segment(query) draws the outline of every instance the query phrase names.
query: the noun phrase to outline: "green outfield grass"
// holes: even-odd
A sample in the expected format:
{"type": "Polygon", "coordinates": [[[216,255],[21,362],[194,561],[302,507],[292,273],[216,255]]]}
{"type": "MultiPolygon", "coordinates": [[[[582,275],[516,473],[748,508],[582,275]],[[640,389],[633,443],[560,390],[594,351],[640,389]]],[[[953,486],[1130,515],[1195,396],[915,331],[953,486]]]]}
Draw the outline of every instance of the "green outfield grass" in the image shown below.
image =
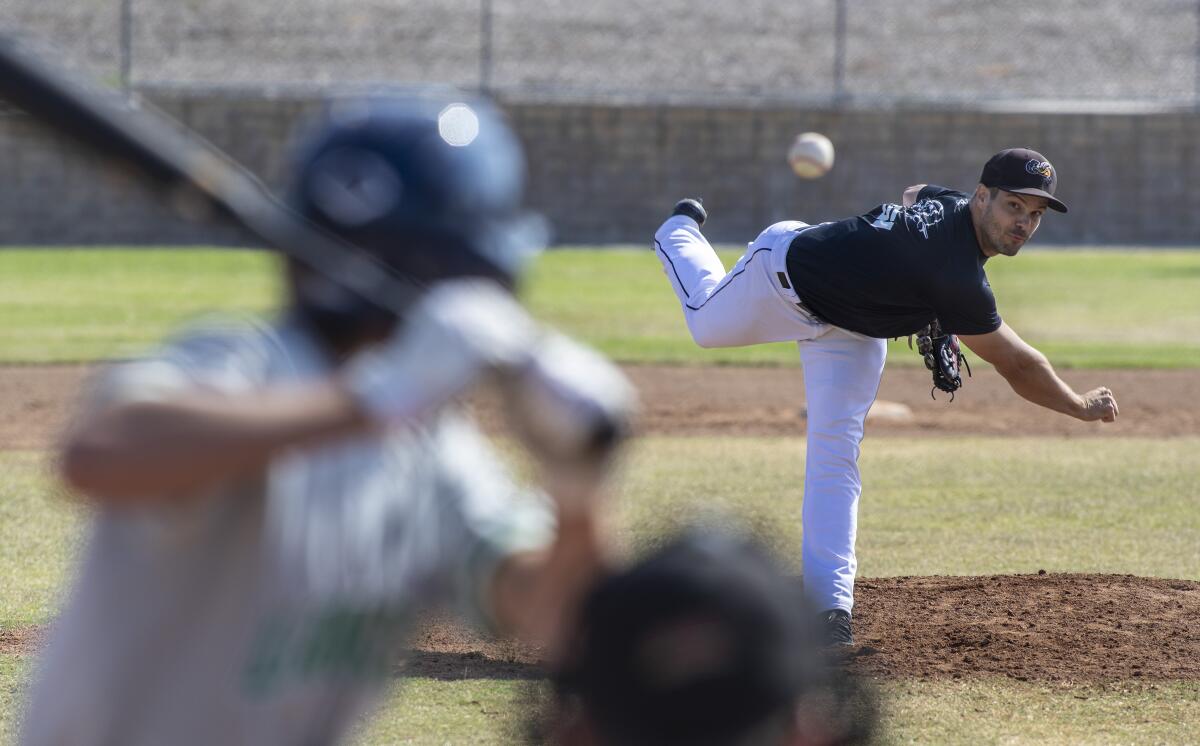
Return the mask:
{"type": "MultiPolygon", "coordinates": [[[[877,687],[886,714],[880,744],[1067,744],[1113,745],[1188,743],[1200,718],[1200,684],[1194,682],[1076,687],[1047,686],[994,678],[947,682],[881,682],[877,687]]],[[[523,682],[476,680],[457,683],[414,678],[393,694],[383,715],[361,731],[358,742],[365,744],[511,744],[524,723],[522,718],[529,685],[523,682]]]]}
{"type": "MultiPolygon", "coordinates": [[[[988,677],[974,680],[946,681],[888,681],[875,685],[885,710],[881,744],[929,743],[975,745],[1076,744],[1123,746],[1190,743],[1200,716],[1200,683],[1172,682],[1145,685],[1119,684],[1100,686],[1048,686],[988,677]]],[[[354,742],[364,746],[473,744],[498,746],[514,743],[525,723],[530,682],[480,679],[447,681],[420,678],[404,680],[388,695],[381,713],[358,729],[354,742]]],[[[17,725],[15,717],[30,666],[30,657],[0,653],[0,742],[12,743],[17,725]]]]}
{"type": "MultiPolygon", "coordinates": [[[[1194,331],[1200,327],[1200,251],[1029,251],[1017,259],[999,258],[987,264],[1002,316],[1025,338],[1045,351],[1057,365],[1080,367],[1200,367],[1200,343],[1194,331]]],[[[676,300],[656,258],[648,248],[615,251],[548,252],[534,268],[527,290],[528,304],[538,312],[621,360],[702,363],[793,363],[797,356],[794,345],[782,344],[718,350],[700,350],[690,340],[676,300]]],[[[889,364],[920,364],[903,340],[892,343],[889,364]]],[[[739,251],[722,251],[727,269],[736,261],[739,251]]]]}
{"type": "Polygon", "coordinates": [[[85,511],[78,503],[65,497],[52,476],[45,456],[41,453],[0,451],[0,631],[46,622],[56,607],[57,595],[64,584],[71,563],[79,546],[85,511]]]}
{"type": "MultiPolygon", "coordinates": [[[[862,457],[864,492],[859,525],[860,576],[945,574],[960,575],[1047,571],[1124,573],[1200,580],[1200,459],[1200,438],[1136,439],[875,438],[865,442],[862,457]]],[[[639,441],[623,471],[615,511],[621,539],[636,550],[645,550],[684,522],[740,522],[788,559],[799,562],[801,484],[805,441],[795,437],[648,437],[639,441]]],[[[46,621],[78,541],[83,509],[61,497],[40,453],[0,451],[0,630],[46,621]]]]}
{"type": "MultiPolygon", "coordinates": [[[[858,528],[859,574],[864,577],[902,575],[963,575],[1046,571],[1127,573],[1200,580],[1200,462],[1194,457],[1200,439],[1054,439],[955,438],[877,439],[865,440],[861,460],[864,487],[858,528]]],[[[645,438],[628,466],[618,510],[624,537],[642,549],[680,524],[700,519],[718,523],[741,522],[798,565],[804,446],[802,438],[690,437],[645,438]]]]}
{"type": "MultiPolygon", "coordinates": [[[[129,353],[154,341],[182,319],[209,311],[261,313],[277,304],[280,290],[272,258],[260,252],[183,249],[141,250],[34,250],[0,249],[0,316],[8,322],[0,327],[0,362],[79,361],[129,353]]],[[[1062,367],[1200,367],[1200,251],[1030,251],[1015,259],[998,258],[988,265],[1003,317],[1062,367]]],[[[723,350],[701,350],[690,341],[674,296],[649,248],[553,250],[536,262],[523,293],[534,312],[622,361],[643,362],[794,364],[795,346],[782,344],[723,350]]],[[[901,342],[893,343],[892,364],[920,364],[901,342]]],[[[728,267],[736,260],[737,251],[722,252],[728,267]]]]}
{"type": "Polygon", "coordinates": [[[158,250],[0,250],[0,316],[5,322],[0,330],[0,362],[12,363],[85,361],[130,354],[163,337],[182,320],[209,312],[262,313],[277,305],[280,293],[276,257],[265,252],[178,248],[158,250]]]}
{"type": "Polygon", "coordinates": [[[15,742],[17,718],[22,698],[22,688],[27,678],[31,657],[23,655],[0,653],[0,743],[10,744],[15,742]]]}
{"type": "MultiPolygon", "coordinates": [[[[869,440],[863,450],[864,494],[859,527],[860,575],[1028,573],[1038,571],[1129,573],[1200,580],[1200,463],[1194,458],[1200,439],[1076,439],[930,438],[869,440]]],[[[1200,720],[1200,686],[1196,682],[1096,687],[1043,686],[1000,679],[945,682],[884,682],[889,743],[1186,743],[1200,720]]],[[[792,437],[656,437],[640,440],[624,470],[613,509],[621,540],[636,549],[647,549],[684,521],[735,521],[752,529],[792,563],[798,563],[800,492],[804,440],[792,437]]],[[[81,508],[63,499],[46,472],[44,454],[0,451],[0,631],[47,622],[78,543],[84,516],[81,508]]],[[[413,678],[391,698],[380,719],[363,727],[362,743],[508,743],[517,724],[526,682],[503,680],[439,681],[413,678]]],[[[26,655],[0,655],[0,733],[11,732],[28,663],[26,655]]]]}

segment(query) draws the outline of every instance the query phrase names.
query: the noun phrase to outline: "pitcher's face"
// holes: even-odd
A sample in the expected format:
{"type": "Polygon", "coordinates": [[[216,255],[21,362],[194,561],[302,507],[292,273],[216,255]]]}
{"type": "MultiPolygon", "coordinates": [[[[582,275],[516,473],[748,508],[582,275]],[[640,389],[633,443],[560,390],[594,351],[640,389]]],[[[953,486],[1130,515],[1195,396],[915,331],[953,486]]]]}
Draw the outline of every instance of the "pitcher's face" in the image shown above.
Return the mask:
{"type": "Polygon", "coordinates": [[[979,207],[974,213],[981,251],[988,257],[998,255],[1015,256],[1037,229],[1049,203],[1046,198],[996,189],[994,196],[991,189],[980,185],[973,198],[979,202],[979,207]]]}

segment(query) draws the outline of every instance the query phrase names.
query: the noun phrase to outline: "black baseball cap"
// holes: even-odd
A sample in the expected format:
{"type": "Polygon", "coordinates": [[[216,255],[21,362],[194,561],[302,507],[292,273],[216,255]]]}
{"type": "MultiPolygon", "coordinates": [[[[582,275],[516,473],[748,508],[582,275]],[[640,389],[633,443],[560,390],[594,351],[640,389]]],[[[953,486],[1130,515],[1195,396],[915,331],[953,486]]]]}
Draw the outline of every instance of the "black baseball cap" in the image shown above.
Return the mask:
{"type": "Polygon", "coordinates": [[[584,604],[580,634],[569,663],[557,678],[561,690],[578,696],[603,742],[631,746],[677,744],[708,746],[747,742],[747,736],[781,720],[791,722],[798,698],[827,686],[833,673],[819,653],[814,618],[795,579],[788,578],[768,552],[752,541],[728,532],[688,531],[643,561],[598,583],[584,604]]]}
{"type": "Polygon", "coordinates": [[[1049,208],[1062,213],[1068,212],[1067,205],[1053,196],[1057,185],[1057,172],[1047,159],[1036,151],[1026,148],[1013,148],[1001,151],[990,158],[984,166],[979,182],[988,187],[995,187],[1011,192],[1043,197],[1047,199],[1049,208]]]}

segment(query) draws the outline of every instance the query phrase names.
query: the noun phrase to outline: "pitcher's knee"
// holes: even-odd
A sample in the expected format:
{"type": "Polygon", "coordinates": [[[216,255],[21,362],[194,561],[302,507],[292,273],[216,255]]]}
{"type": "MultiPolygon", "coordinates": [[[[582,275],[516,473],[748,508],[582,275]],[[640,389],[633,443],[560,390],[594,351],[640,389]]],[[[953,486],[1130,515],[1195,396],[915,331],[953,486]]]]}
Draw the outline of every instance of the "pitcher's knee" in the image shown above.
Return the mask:
{"type": "Polygon", "coordinates": [[[689,326],[692,338],[696,345],[702,348],[710,349],[723,347],[722,341],[719,335],[715,334],[706,328],[700,327],[689,326]]]}
{"type": "Polygon", "coordinates": [[[738,346],[746,343],[739,340],[739,336],[735,330],[724,327],[718,324],[708,323],[704,320],[689,315],[687,320],[689,330],[694,341],[699,347],[708,349],[738,346]]]}

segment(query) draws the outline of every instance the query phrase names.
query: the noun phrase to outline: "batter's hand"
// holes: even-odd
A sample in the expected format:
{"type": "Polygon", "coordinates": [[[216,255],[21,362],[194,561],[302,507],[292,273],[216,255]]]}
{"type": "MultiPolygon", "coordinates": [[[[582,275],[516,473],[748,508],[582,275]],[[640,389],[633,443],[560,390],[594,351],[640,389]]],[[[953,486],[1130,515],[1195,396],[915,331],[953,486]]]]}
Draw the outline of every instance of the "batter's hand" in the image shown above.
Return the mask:
{"type": "Polygon", "coordinates": [[[537,326],[510,294],[491,281],[467,279],[442,282],[431,288],[413,308],[390,339],[349,361],[342,381],[368,417],[382,423],[410,421],[425,417],[474,384],[486,372],[525,365],[537,338],[537,326]]]}
{"type": "Polygon", "coordinates": [[[636,401],[633,387],[615,366],[598,353],[555,332],[546,332],[536,346],[528,362],[511,370],[504,380],[510,422],[530,452],[547,465],[586,468],[604,465],[629,434],[636,401]]]}
{"type": "Polygon", "coordinates": [[[1100,387],[1083,394],[1084,412],[1079,418],[1084,421],[1091,421],[1100,420],[1104,422],[1114,422],[1119,413],[1119,411],[1115,397],[1108,387],[1100,387]]]}

